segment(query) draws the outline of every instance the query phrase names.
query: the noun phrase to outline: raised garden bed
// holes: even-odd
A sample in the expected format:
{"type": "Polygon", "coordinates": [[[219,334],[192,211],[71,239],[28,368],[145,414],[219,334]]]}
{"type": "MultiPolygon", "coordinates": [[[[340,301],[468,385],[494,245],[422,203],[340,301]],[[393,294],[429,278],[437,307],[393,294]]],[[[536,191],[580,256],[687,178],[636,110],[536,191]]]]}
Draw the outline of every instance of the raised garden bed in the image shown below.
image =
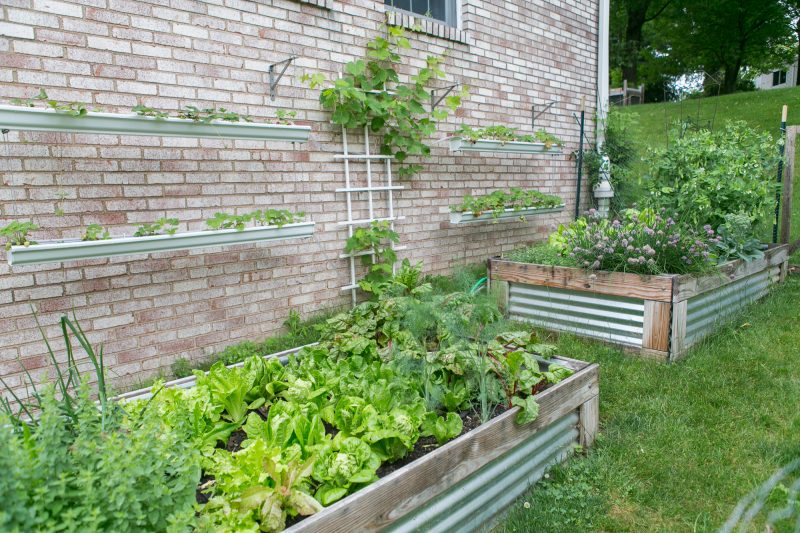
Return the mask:
{"type": "MultiPolygon", "coordinates": [[[[586,447],[593,443],[598,428],[599,386],[599,369],[597,365],[557,356],[553,361],[574,370],[574,374],[537,394],[539,415],[532,423],[520,425],[515,420],[519,408],[511,409],[358,491],[288,528],[286,532],[397,531],[470,531],[482,529],[492,518],[542,476],[547,467],[567,457],[577,443],[586,447]]],[[[150,390],[141,390],[122,396],[127,400],[147,398],[150,390]]],[[[188,387],[193,385],[195,377],[169,382],[167,386],[188,387]]],[[[268,357],[285,356],[298,350],[290,350],[268,357]]]]}
{"type": "Polygon", "coordinates": [[[686,275],[646,275],[588,270],[568,267],[523,263],[494,258],[489,260],[489,277],[492,283],[502,283],[506,286],[507,310],[510,317],[550,329],[569,332],[617,344],[646,356],[670,361],[679,358],[693,345],[716,330],[728,318],[748,304],[764,296],[770,284],[783,281],[788,270],[788,247],[783,245],[769,247],[763,258],[748,262],[737,260],[722,264],[718,273],[700,276],[686,275]]]}
{"type": "Polygon", "coordinates": [[[308,141],[311,129],[309,126],[245,122],[212,121],[207,123],[171,117],[159,118],[134,114],[120,114],[97,112],[89,112],[82,116],[74,116],[54,110],[19,106],[0,105],[0,129],[128,135],[239,139],[302,142],[308,141]]]}
{"type": "Polygon", "coordinates": [[[304,222],[277,226],[263,226],[247,228],[242,230],[232,229],[179,233],[172,235],[158,235],[139,237],[128,237],[89,241],[76,240],[72,241],[41,242],[27,246],[12,246],[7,255],[8,264],[14,266],[43,264],[106,257],[202,248],[216,246],[283,240],[287,239],[309,237],[313,235],[315,226],[313,222],[304,222]]]}
{"type": "Polygon", "coordinates": [[[450,151],[455,152],[485,152],[508,153],[531,154],[543,153],[558,154],[562,152],[561,148],[554,144],[548,147],[545,143],[510,141],[503,141],[487,139],[480,139],[476,141],[472,141],[461,137],[451,137],[449,140],[450,151]]]}
{"type": "Polygon", "coordinates": [[[553,207],[537,207],[518,209],[507,209],[502,213],[496,215],[492,212],[484,212],[477,216],[471,212],[450,212],[450,224],[459,224],[479,222],[490,222],[496,220],[501,221],[516,220],[530,216],[542,214],[562,212],[565,207],[562,203],[562,205],[553,207]]]}

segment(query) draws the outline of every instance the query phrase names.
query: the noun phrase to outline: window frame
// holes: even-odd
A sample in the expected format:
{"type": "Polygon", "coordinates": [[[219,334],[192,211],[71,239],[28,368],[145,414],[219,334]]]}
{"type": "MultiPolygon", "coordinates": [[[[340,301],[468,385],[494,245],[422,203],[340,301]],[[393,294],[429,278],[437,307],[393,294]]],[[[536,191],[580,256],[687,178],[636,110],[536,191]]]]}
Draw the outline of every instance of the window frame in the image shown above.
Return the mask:
{"type": "Polygon", "coordinates": [[[445,0],[445,20],[440,19],[419,14],[412,11],[396,7],[393,4],[394,0],[383,0],[386,11],[392,11],[410,16],[437,24],[461,30],[462,26],[462,9],[460,0],[445,0]]]}

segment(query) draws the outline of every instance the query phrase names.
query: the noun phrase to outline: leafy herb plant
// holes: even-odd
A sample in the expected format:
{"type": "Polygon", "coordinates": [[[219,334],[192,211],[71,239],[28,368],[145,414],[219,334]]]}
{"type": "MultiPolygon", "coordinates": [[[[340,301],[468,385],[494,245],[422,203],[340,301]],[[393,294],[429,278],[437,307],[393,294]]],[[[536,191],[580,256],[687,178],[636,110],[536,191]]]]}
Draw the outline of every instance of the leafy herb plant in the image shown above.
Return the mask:
{"type": "MultiPolygon", "coordinates": [[[[460,106],[461,100],[467,93],[466,89],[445,98],[445,106],[429,113],[426,108],[431,98],[428,86],[430,82],[445,76],[441,68],[442,57],[428,56],[423,67],[410,77],[407,83],[401,82],[397,67],[404,59],[399,51],[412,47],[402,28],[389,26],[386,36],[377,37],[368,43],[367,58],[352,61],[345,66],[344,76],[334,80],[321,92],[320,99],[323,108],[332,112],[332,122],[350,129],[368,127],[371,132],[382,135],[380,153],[393,156],[400,164],[399,176],[410,176],[422,170],[420,165],[406,163],[410,156],[428,156],[431,150],[424,140],[435,132],[438,122],[446,119],[450,111],[454,111],[460,106]]],[[[323,74],[313,74],[302,77],[313,89],[327,83],[323,74]]]]}

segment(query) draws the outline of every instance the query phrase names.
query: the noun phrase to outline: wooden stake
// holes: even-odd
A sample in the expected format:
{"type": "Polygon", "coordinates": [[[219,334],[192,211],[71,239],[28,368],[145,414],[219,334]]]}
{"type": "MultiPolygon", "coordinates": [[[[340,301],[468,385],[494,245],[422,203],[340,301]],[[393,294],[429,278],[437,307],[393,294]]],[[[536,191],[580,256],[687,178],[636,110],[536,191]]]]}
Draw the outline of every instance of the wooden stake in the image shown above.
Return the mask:
{"type": "Polygon", "coordinates": [[[791,238],[791,227],[793,195],[793,180],[795,167],[796,149],[796,138],[800,130],[800,126],[789,126],[787,129],[785,149],[785,170],[783,178],[782,199],[781,203],[783,207],[780,218],[780,243],[789,243],[791,238]]]}

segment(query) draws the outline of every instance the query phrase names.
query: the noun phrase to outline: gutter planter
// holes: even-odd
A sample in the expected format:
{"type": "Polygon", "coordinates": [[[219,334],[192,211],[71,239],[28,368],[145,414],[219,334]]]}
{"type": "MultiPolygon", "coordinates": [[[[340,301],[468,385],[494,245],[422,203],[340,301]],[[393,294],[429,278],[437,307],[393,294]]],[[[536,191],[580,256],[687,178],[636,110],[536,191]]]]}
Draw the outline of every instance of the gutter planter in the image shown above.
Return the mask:
{"type": "MultiPolygon", "coordinates": [[[[311,516],[286,529],[286,533],[337,533],[345,531],[372,532],[463,532],[484,530],[494,517],[543,476],[548,467],[565,459],[576,445],[589,446],[594,442],[598,426],[599,402],[599,365],[556,356],[552,360],[575,371],[573,375],[535,395],[540,408],[537,420],[521,426],[515,420],[519,408],[513,408],[311,516]]],[[[150,389],[144,389],[121,396],[127,400],[149,398],[150,389]]],[[[171,382],[164,386],[189,387],[194,385],[194,376],[171,382]]],[[[284,357],[300,349],[293,349],[266,357],[284,357]]]]}
{"type": "Polygon", "coordinates": [[[692,346],[715,331],[742,308],[766,295],[770,284],[784,281],[788,268],[788,245],[775,245],[766,250],[764,258],[748,262],[737,260],[720,265],[718,273],[703,275],[644,275],[515,262],[497,258],[489,259],[489,277],[491,282],[501,284],[506,296],[506,308],[510,317],[552,330],[565,331],[615,344],[640,355],[666,361],[677,360],[692,346]]]}
{"type": "Polygon", "coordinates": [[[9,266],[32,265],[126,255],[141,254],[228,245],[241,244],[309,237],[313,235],[315,226],[314,222],[287,224],[281,227],[273,226],[250,227],[243,230],[230,229],[181,233],[173,235],[160,235],[140,237],[127,237],[93,241],[76,240],[72,241],[44,242],[23,246],[13,246],[7,255],[9,266]]]}
{"type": "Polygon", "coordinates": [[[261,140],[278,141],[305,142],[309,138],[311,127],[307,126],[258,123],[217,121],[205,123],[171,117],[162,119],[134,114],[120,114],[97,112],[88,112],[85,116],[76,117],[50,109],[45,109],[16,106],[0,105],[0,129],[127,135],[261,140]]]}
{"type": "Polygon", "coordinates": [[[504,210],[504,212],[496,216],[491,211],[485,212],[477,216],[470,212],[450,212],[450,224],[461,224],[479,222],[504,221],[517,220],[521,217],[527,217],[542,214],[562,212],[566,206],[562,204],[554,207],[534,207],[518,209],[509,208],[504,210]]]}
{"type": "Polygon", "coordinates": [[[487,139],[480,139],[474,142],[460,137],[452,137],[448,139],[451,152],[484,152],[507,153],[532,154],[544,153],[551,154],[558,154],[562,153],[561,148],[554,144],[548,149],[544,143],[536,143],[513,141],[502,141],[487,139]]]}

